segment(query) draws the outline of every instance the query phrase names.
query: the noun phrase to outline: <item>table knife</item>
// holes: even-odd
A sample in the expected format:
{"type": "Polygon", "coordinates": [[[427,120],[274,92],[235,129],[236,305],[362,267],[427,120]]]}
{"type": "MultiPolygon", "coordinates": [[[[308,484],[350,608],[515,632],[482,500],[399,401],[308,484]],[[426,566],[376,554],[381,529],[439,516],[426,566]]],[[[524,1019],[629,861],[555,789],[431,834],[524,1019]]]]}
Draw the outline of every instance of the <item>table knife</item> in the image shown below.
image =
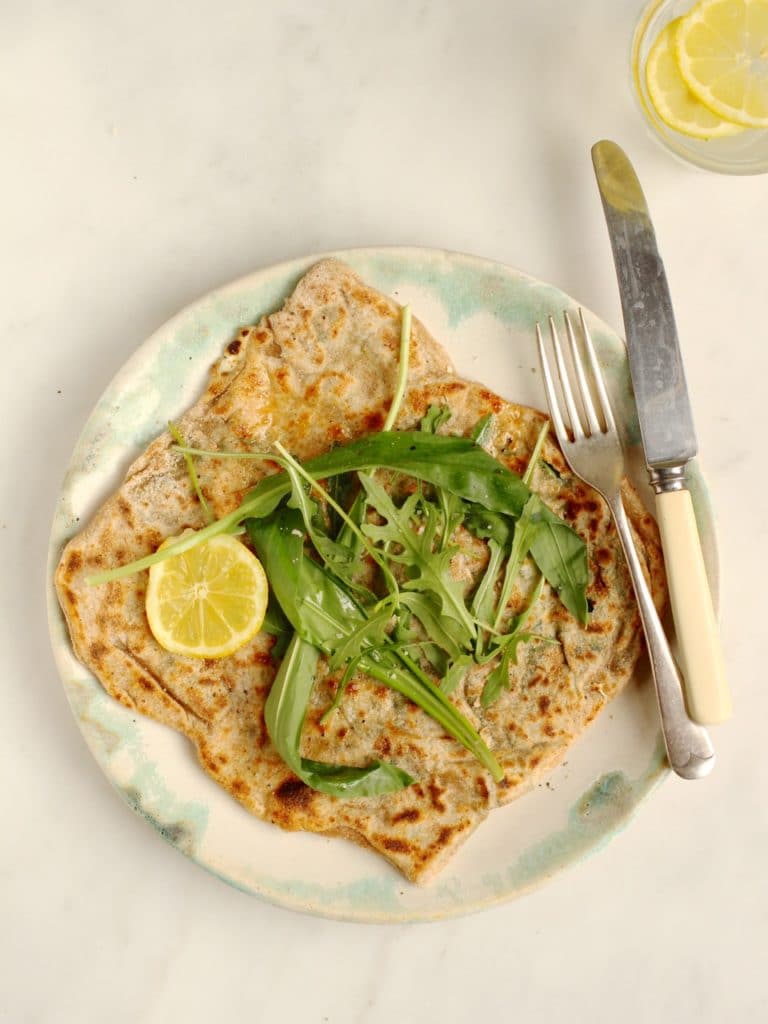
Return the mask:
{"type": "Polygon", "coordinates": [[[592,149],[592,158],[607,223],[618,278],[632,381],[645,457],[655,498],[689,717],[702,724],[716,724],[729,718],[731,706],[719,636],[685,469],[697,453],[697,443],[668,285],[645,198],[634,169],[622,149],[611,141],[599,141],[592,149]]]}

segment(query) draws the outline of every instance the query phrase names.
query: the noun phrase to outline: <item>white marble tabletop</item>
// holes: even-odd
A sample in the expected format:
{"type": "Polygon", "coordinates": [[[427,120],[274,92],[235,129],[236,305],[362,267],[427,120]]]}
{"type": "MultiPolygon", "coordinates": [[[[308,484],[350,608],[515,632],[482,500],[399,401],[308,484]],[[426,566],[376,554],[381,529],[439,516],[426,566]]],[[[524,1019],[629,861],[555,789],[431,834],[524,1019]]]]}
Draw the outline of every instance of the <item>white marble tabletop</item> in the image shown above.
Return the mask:
{"type": "Polygon", "coordinates": [[[766,486],[758,445],[768,431],[765,239],[768,228],[768,177],[719,177],[679,163],[648,135],[629,90],[628,49],[640,0],[440,0],[249,0],[134,0],[129,4],[6,0],[0,13],[1,224],[4,465],[0,517],[5,672],[0,757],[4,799],[0,855],[0,1022],[302,1021],[314,1024],[429,1019],[459,1023],[470,1019],[711,1022],[768,1020],[764,962],[768,939],[768,770],[764,750],[768,695],[759,659],[765,632],[766,486]],[[736,706],[735,719],[714,731],[720,763],[705,783],[666,782],[608,847],[522,899],[473,916],[427,925],[369,926],[314,919],[268,905],[227,886],[180,855],[122,804],[97,768],[69,711],[48,646],[43,594],[47,537],[63,469],[94,400],[137,345],[176,310],[220,283],[293,256],[359,245],[410,243],[482,254],[554,282],[620,330],[620,306],[588,148],[600,137],[614,138],[632,155],[651,203],[676,304],[705,467],[718,517],[722,572],[722,629],[736,706]]]}

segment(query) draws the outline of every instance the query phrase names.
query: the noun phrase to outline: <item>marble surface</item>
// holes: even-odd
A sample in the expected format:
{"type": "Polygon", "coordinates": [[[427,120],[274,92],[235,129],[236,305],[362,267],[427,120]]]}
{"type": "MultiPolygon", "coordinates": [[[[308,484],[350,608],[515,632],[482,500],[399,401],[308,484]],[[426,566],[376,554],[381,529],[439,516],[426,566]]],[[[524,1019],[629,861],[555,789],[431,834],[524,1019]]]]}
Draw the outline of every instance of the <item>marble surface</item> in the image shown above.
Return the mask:
{"type": "Polygon", "coordinates": [[[762,962],[768,939],[766,763],[763,750],[768,698],[759,661],[764,625],[765,475],[757,466],[758,439],[767,431],[764,240],[768,223],[768,179],[718,177],[677,162],[648,135],[629,90],[628,49],[639,3],[599,0],[522,2],[309,0],[104,4],[6,0],[0,13],[1,229],[4,465],[0,511],[2,634],[6,657],[0,755],[4,799],[0,851],[0,1022],[30,1022],[272,1020],[338,1024],[431,1018],[455,1023],[490,1014],[520,1021],[762,1021],[768,1013],[762,962]],[[600,137],[612,137],[630,152],[649,196],[672,287],[706,469],[720,528],[723,636],[736,705],[735,719],[714,732],[720,763],[706,783],[666,782],[626,830],[596,855],[519,901],[470,917],[431,925],[367,926],[316,920],[272,907],[226,886],[182,857],[122,804],[95,766],[70,713],[48,647],[44,592],[46,542],[63,470],[93,401],[138,344],[174,311],[218,284],[277,261],[309,252],[372,244],[417,244],[473,252],[520,267],[556,284],[618,328],[622,318],[588,148],[600,137]]]}

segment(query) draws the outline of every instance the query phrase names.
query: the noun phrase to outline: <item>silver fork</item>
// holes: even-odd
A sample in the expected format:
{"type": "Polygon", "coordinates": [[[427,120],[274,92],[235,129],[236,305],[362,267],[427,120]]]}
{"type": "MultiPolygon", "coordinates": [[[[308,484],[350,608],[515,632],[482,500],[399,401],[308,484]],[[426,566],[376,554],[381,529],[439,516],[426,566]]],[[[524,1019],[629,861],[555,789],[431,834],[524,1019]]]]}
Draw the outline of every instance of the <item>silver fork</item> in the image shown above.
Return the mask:
{"type": "Polygon", "coordinates": [[[700,778],[708,774],[714,763],[714,751],[706,730],[690,720],[685,707],[681,679],[642,570],[620,493],[624,467],[623,451],[591,337],[583,313],[579,310],[582,335],[594,388],[590,387],[570,316],[563,312],[575,379],[575,389],[553,317],[548,318],[559,384],[565,401],[565,411],[561,406],[549,357],[545,348],[540,325],[536,325],[538,349],[551,418],[564,456],[574,473],[601,494],[608,504],[614,519],[630,573],[642,619],[657,696],[665,745],[671,767],[680,776],[687,779],[700,778]],[[574,390],[580,398],[584,416],[579,411],[574,390]],[[605,426],[600,425],[600,412],[605,426]]]}

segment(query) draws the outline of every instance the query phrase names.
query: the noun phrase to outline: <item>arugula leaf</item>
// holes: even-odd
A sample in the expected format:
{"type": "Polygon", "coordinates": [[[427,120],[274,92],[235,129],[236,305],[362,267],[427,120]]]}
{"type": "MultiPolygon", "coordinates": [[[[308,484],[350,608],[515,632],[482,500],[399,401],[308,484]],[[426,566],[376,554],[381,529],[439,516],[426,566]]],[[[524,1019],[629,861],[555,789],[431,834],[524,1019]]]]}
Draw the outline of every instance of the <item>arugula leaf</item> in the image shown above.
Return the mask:
{"type": "Polygon", "coordinates": [[[441,690],[447,695],[453,693],[465,676],[469,668],[473,665],[474,661],[470,655],[462,655],[454,661],[448,669],[440,683],[441,690]]]}
{"type": "MultiPolygon", "coordinates": [[[[465,499],[479,503],[489,509],[515,516],[519,514],[530,492],[520,478],[468,438],[445,435],[403,431],[399,432],[378,432],[304,462],[304,467],[316,480],[351,471],[390,469],[445,488],[465,499]]],[[[266,478],[245,498],[240,510],[234,514],[242,518],[267,515],[275,508],[290,486],[280,473],[266,478]]]]}
{"type": "MultiPolygon", "coordinates": [[[[197,497],[203,513],[204,518],[207,524],[213,523],[215,517],[202,491],[197,474],[193,458],[190,454],[183,454],[191,485],[197,497]]],[[[183,447],[185,442],[178,426],[169,420],[168,425],[168,430],[175,443],[183,447]]]]}
{"type": "Polygon", "coordinates": [[[332,796],[349,798],[375,796],[398,791],[414,781],[407,773],[392,764],[376,761],[364,767],[328,764],[304,758],[300,754],[300,741],[308,704],[315,679],[319,654],[316,648],[294,634],[271,689],[265,705],[265,722],[272,742],[286,765],[306,784],[314,789],[332,796]]]}
{"type": "Polygon", "coordinates": [[[406,391],[410,351],[411,326],[412,318],[410,306],[404,306],[401,312],[401,329],[398,374],[393,400],[383,427],[383,431],[390,431],[394,425],[406,391]]]}
{"type": "Polygon", "coordinates": [[[586,546],[579,536],[553,512],[544,503],[538,496],[533,496],[530,517],[535,528],[529,546],[531,555],[549,583],[555,590],[566,607],[582,625],[587,625],[589,614],[586,592],[589,579],[587,552],[586,546]]]}
{"type": "MultiPolygon", "coordinates": [[[[323,479],[354,471],[382,468],[405,473],[446,490],[489,511],[519,517],[531,493],[523,481],[468,438],[418,432],[380,432],[331,451],[307,462],[302,468],[316,479],[323,479]]],[[[538,518],[543,525],[529,546],[532,556],[557,591],[566,607],[584,624],[587,620],[586,586],[588,581],[586,548],[580,538],[542,504],[538,518]]],[[[237,532],[245,519],[269,517],[292,487],[288,473],[278,473],[264,478],[246,497],[239,508],[200,530],[180,538],[165,548],[130,563],[89,576],[87,582],[94,585],[126,577],[185,551],[216,535],[237,532]]],[[[217,457],[275,459],[274,454],[213,452],[181,448],[183,453],[217,457]]]]}
{"type": "Polygon", "coordinates": [[[329,662],[329,670],[334,671],[349,661],[356,660],[365,649],[373,646],[380,647],[387,642],[387,628],[392,619],[392,609],[388,604],[377,611],[372,613],[346,635],[334,650],[329,662]]]}
{"type": "Polygon", "coordinates": [[[282,657],[290,641],[293,632],[279,605],[270,591],[268,599],[268,605],[261,631],[275,637],[276,641],[271,650],[271,656],[275,658],[282,657]]]}
{"type": "Polygon", "coordinates": [[[270,591],[268,600],[268,604],[263,623],[261,628],[263,632],[278,637],[291,632],[290,624],[270,591]]]}
{"type": "Polygon", "coordinates": [[[400,603],[418,619],[430,641],[442,649],[453,662],[464,654],[464,634],[460,624],[451,618],[442,616],[439,602],[433,595],[411,591],[406,591],[400,595],[400,603]]]}
{"type": "Polygon", "coordinates": [[[321,566],[305,555],[302,516],[294,509],[283,508],[266,520],[247,520],[248,535],[264,567],[274,596],[291,625],[305,640],[330,654],[355,626],[365,620],[365,614],[353,597],[321,566]]]}
{"type": "Polygon", "coordinates": [[[510,665],[517,662],[517,647],[526,634],[521,634],[513,638],[505,647],[499,665],[488,674],[481,695],[480,701],[483,708],[487,708],[497,700],[503,689],[510,687],[509,675],[510,665]]]}
{"type": "MultiPolygon", "coordinates": [[[[294,500],[303,493],[302,480],[319,493],[341,518],[350,533],[355,536],[381,569],[390,595],[397,604],[398,585],[390,571],[386,561],[368,541],[358,525],[335,501],[324,487],[303,467],[292,457],[280,443],[276,442],[275,446],[279,452],[292,483],[292,493],[294,500]]],[[[354,589],[361,589],[366,594],[371,593],[365,588],[358,588],[353,583],[352,563],[347,544],[337,544],[321,532],[318,539],[322,546],[318,549],[329,570],[341,578],[354,589]],[[331,553],[338,552],[340,557],[338,562],[334,562],[334,557],[326,557],[326,552],[331,553]]],[[[302,499],[298,497],[298,503],[303,515],[310,536],[314,536],[312,524],[304,511],[302,499]]]]}
{"type": "Polygon", "coordinates": [[[538,465],[543,447],[549,432],[549,421],[547,420],[542,426],[536,441],[525,472],[523,476],[523,481],[530,487],[538,465]]]}
{"type": "MultiPolygon", "coordinates": [[[[488,542],[489,558],[484,574],[474,593],[471,605],[471,611],[478,623],[492,628],[492,619],[495,596],[495,585],[506,551],[505,546],[491,537],[488,542]]],[[[487,634],[486,630],[480,629],[475,642],[475,654],[478,658],[483,654],[487,634]]]]}
{"type": "Polygon", "coordinates": [[[441,529],[438,549],[442,552],[446,550],[453,534],[464,519],[466,511],[466,504],[461,498],[444,488],[437,488],[436,492],[441,518],[441,529]]]}
{"type": "MultiPolygon", "coordinates": [[[[478,503],[491,510],[518,516],[530,493],[522,480],[468,438],[413,432],[380,432],[363,438],[307,461],[302,468],[317,481],[353,471],[383,469],[405,473],[418,479],[446,489],[469,501],[478,503]]],[[[89,576],[87,582],[96,585],[126,577],[168,558],[184,552],[214,536],[235,531],[247,519],[268,517],[292,488],[287,473],[276,473],[264,478],[245,498],[237,509],[200,530],[179,539],[165,548],[130,563],[89,576]]],[[[267,462],[277,460],[274,453],[259,453],[212,451],[189,448],[178,448],[182,453],[219,458],[253,459],[267,462]]]]}
{"type": "Polygon", "coordinates": [[[420,430],[427,433],[436,434],[439,428],[450,420],[452,415],[449,407],[445,405],[431,404],[427,412],[420,422],[420,430]]]}
{"type": "Polygon", "coordinates": [[[486,708],[496,701],[504,688],[510,689],[509,671],[511,664],[517,665],[517,654],[520,644],[536,640],[552,645],[557,645],[558,641],[540,634],[520,631],[507,636],[502,651],[502,657],[499,664],[488,676],[481,695],[481,706],[486,708]]]}
{"type": "MultiPolygon", "coordinates": [[[[464,524],[476,537],[488,540],[489,556],[488,564],[472,598],[471,611],[479,625],[493,629],[493,611],[495,600],[495,584],[508,549],[515,521],[502,514],[489,511],[476,504],[468,506],[464,524]]],[[[482,656],[487,638],[487,630],[480,629],[475,644],[475,654],[478,659],[482,656]]]]}
{"type": "Polygon", "coordinates": [[[340,575],[349,567],[353,559],[349,546],[334,541],[325,531],[325,527],[317,503],[309,496],[305,483],[292,465],[286,464],[286,471],[291,479],[292,491],[287,503],[289,507],[297,509],[301,514],[305,531],[314,547],[328,567],[340,575]]]}
{"type": "Polygon", "coordinates": [[[434,595],[440,602],[442,614],[462,624],[468,639],[476,635],[475,622],[465,606],[462,583],[452,578],[449,568],[454,549],[434,550],[438,523],[437,510],[418,493],[409,496],[401,508],[397,508],[383,486],[372,477],[360,472],[359,476],[370,504],[386,521],[385,525],[363,524],[363,532],[374,540],[386,545],[394,543],[402,549],[399,553],[387,548],[388,559],[406,565],[412,576],[403,585],[405,590],[425,591],[434,595]],[[415,532],[410,524],[420,509],[424,514],[420,533],[415,532]]]}
{"type": "Polygon", "coordinates": [[[492,413],[488,413],[477,422],[470,435],[471,439],[480,447],[484,446],[487,442],[492,432],[494,418],[492,413]]]}
{"type": "Polygon", "coordinates": [[[520,644],[535,639],[548,644],[558,645],[558,641],[534,632],[524,632],[523,629],[542,593],[545,577],[540,577],[525,608],[513,619],[508,633],[496,638],[496,648],[483,660],[488,661],[501,650],[502,656],[499,665],[489,673],[481,695],[481,704],[485,709],[497,699],[503,688],[509,688],[509,670],[511,664],[517,664],[517,654],[520,644]]]}
{"type": "MultiPolygon", "coordinates": [[[[366,617],[366,613],[330,574],[304,554],[300,515],[294,509],[281,508],[267,520],[247,520],[249,536],[271,582],[275,595],[288,619],[301,638],[331,655],[343,640],[349,636],[366,617]]],[[[358,664],[362,671],[407,697],[419,706],[474,755],[489,771],[497,781],[503,777],[503,771],[490,750],[470,723],[427,676],[402,652],[370,648],[363,650],[358,664]]]]}
{"type": "Polygon", "coordinates": [[[504,576],[493,625],[493,629],[499,629],[513,590],[515,581],[520,571],[523,562],[528,553],[535,529],[532,519],[534,509],[538,507],[535,503],[541,501],[536,496],[531,495],[514,527],[511,549],[505,568],[504,576]]]}

